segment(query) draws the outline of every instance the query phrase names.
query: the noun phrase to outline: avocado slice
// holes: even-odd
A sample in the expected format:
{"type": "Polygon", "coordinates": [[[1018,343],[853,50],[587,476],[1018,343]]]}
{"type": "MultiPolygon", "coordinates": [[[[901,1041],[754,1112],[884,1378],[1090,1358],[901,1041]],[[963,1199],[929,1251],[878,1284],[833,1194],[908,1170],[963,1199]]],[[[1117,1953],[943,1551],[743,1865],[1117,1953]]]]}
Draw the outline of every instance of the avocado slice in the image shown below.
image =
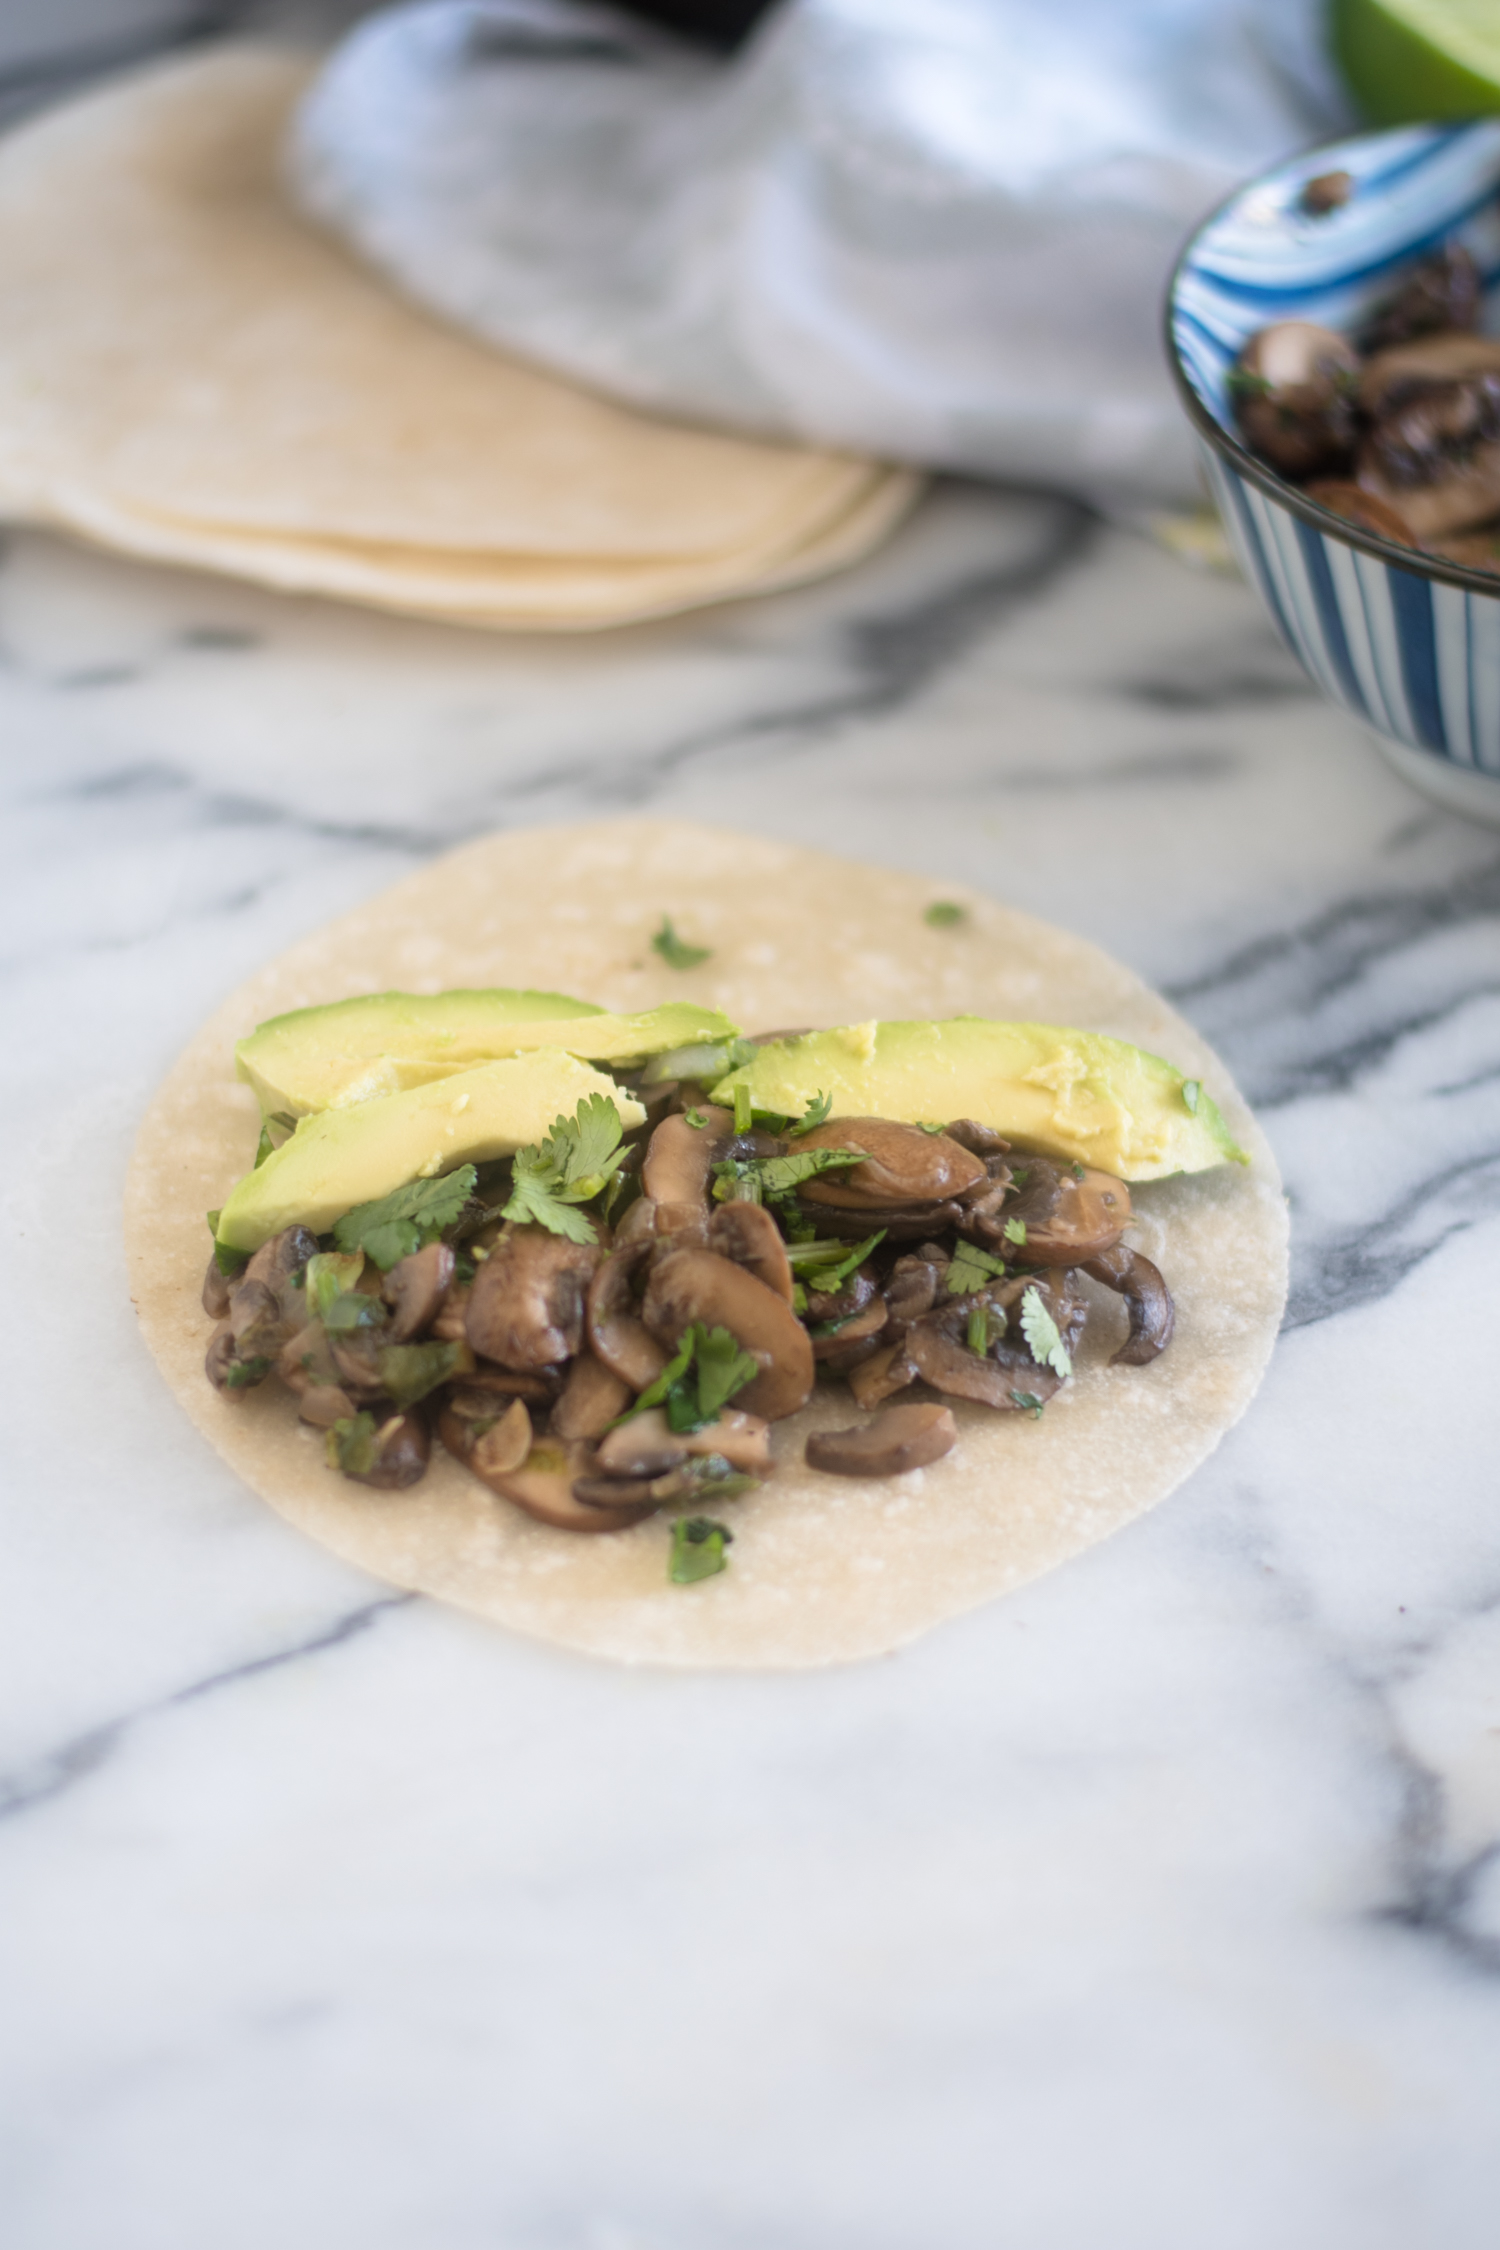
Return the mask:
{"type": "Polygon", "coordinates": [[[248,1253],[294,1223],[325,1234],[345,1212],[413,1181],[507,1155],[544,1139],[559,1116],[574,1114],[581,1099],[598,1092],[612,1101],[626,1130],[644,1121],[645,1111],[603,1074],[566,1052],[546,1048],[455,1073],[440,1081],[303,1118],[289,1138],[233,1189],[219,1216],[215,1239],[222,1245],[248,1253]]]}
{"type": "Polygon", "coordinates": [[[736,1086],[747,1086],[756,1109],[798,1117],[820,1093],[832,1096],[832,1116],[875,1116],[934,1124],[966,1116],[991,1127],[1022,1149],[1096,1167],[1133,1182],[1250,1160],[1232,1139],[1216,1106],[1196,1082],[1160,1058],[1102,1034],[1044,1024],[1000,1022],[966,1016],[940,1021],[870,1023],[817,1032],[760,1047],[752,1061],[727,1076],[713,1089],[713,1102],[731,1104],[736,1086]]]}
{"type": "Polygon", "coordinates": [[[640,1015],[618,1016],[560,994],[496,989],[450,991],[428,996],[389,991],[295,1011],[269,1020],[236,1046],[237,1075],[255,1088],[265,1115],[302,1115],[411,1089],[505,1056],[541,1048],[557,1048],[590,1060],[624,1063],[700,1041],[732,1039],[736,1027],[720,1014],[689,1002],[669,1003],[640,1015]]]}

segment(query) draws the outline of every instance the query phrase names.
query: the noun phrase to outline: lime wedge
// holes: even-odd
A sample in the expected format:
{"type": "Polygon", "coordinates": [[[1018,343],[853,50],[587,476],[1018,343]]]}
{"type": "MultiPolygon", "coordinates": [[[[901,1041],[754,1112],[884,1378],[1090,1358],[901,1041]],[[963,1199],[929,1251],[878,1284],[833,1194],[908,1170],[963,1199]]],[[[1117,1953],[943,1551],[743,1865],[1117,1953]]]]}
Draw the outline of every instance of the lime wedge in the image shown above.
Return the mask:
{"type": "Polygon", "coordinates": [[[1382,125],[1500,112],[1500,4],[1495,0],[1332,0],[1331,23],[1334,51],[1350,88],[1371,122],[1382,125]]]}

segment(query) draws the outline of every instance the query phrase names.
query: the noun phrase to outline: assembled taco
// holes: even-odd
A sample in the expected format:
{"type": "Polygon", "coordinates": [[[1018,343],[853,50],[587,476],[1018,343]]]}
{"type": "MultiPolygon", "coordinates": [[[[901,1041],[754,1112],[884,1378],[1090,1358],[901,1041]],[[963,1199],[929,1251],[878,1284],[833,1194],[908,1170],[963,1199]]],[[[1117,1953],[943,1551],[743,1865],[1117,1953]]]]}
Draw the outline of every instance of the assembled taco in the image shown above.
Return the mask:
{"type": "Polygon", "coordinates": [[[187,1411],[251,1485],[292,1521],[378,1575],[555,1642],[626,1661],[747,1668],[814,1665],[881,1652],[1070,1558],[1167,1496],[1244,1410],[1266,1365],[1286,1294],[1286,1209],[1269,1149],[1220,1064],[1164,1002],[1084,941],[952,888],[688,823],[621,821],[486,839],[435,864],[283,956],[229,999],[181,1058],[141,1126],[126,1197],[131,1281],[147,1342],[187,1411]]]}

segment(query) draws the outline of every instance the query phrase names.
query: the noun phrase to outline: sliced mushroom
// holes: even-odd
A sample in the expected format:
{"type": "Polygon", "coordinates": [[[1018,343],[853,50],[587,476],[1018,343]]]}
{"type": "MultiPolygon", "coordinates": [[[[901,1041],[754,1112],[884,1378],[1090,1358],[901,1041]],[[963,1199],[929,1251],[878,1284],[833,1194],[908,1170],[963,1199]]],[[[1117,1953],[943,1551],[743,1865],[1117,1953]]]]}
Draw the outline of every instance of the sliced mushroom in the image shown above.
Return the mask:
{"type": "Polygon", "coordinates": [[[905,1337],[903,1352],[918,1376],[947,1395],[962,1397],[1004,1412],[1018,1408],[1018,1392],[1043,1402],[1061,1388],[1061,1380],[1051,1369],[1038,1367],[1028,1357],[1006,1348],[1004,1358],[969,1350],[964,1334],[969,1312],[978,1300],[960,1297],[914,1324],[905,1337]]]}
{"type": "Polygon", "coordinates": [[[1373,354],[1442,331],[1473,331],[1478,325],[1482,299],[1482,279],[1471,253],[1456,241],[1429,255],[1409,271],[1399,290],[1379,308],[1359,339],[1364,353],[1373,354]]]}
{"type": "Polygon", "coordinates": [[[815,1221],[820,1235],[853,1242],[879,1226],[890,1244],[923,1241],[965,1222],[965,1208],[955,1201],[939,1204],[928,1203],[901,1207],[864,1206],[838,1209],[825,1203],[803,1205],[808,1217],[815,1221]]]}
{"type": "Polygon", "coordinates": [[[878,1291],[879,1281],[873,1266],[867,1261],[859,1267],[834,1291],[820,1290],[815,1284],[816,1268],[805,1276],[806,1320],[813,1325],[849,1319],[863,1310],[878,1291]]]}
{"type": "Polygon", "coordinates": [[[808,1465],[823,1472],[847,1476],[878,1477],[898,1475],[942,1458],[957,1441],[957,1429],[951,1409],[932,1402],[883,1408],[868,1424],[843,1430],[819,1432],[808,1437],[805,1450],[808,1465]]]}
{"type": "Polygon", "coordinates": [[[585,1348],[571,1363],[563,1389],[551,1414],[551,1433],[566,1442],[599,1440],[630,1404],[633,1393],[623,1380],[585,1348]]]}
{"type": "Polygon", "coordinates": [[[654,1236],[657,1230],[657,1207],[650,1198],[643,1196],[631,1204],[614,1233],[613,1248],[618,1249],[654,1236]]]}
{"type": "Polygon", "coordinates": [[[527,1459],[533,1444],[532,1426],[526,1403],[520,1398],[514,1398],[498,1421],[475,1434],[469,1462],[478,1475],[486,1479],[519,1469],[527,1459]]]}
{"type": "Polygon", "coordinates": [[[575,1497],[574,1482],[590,1476],[593,1465],[589,1448],[552,1445],[545,1440],[535,1445],[523,1467],[509,1472],[478,1470],[471,1450],[468,1460],[489,1488],[540,1521],[556,1528],[595,1534],[627,1528],[652,1513],[658,1503],[648,1496],[623,1505],[594,1506],[575,1497]]]}
{"type": "Polygon", "coordinates": [[[1123,1297],[1129,1313],[1129,1334],[1126,1342],[1112,1357],[1110,1364],[1136,1366],[1148,1364],[1170,1344],[1175,1324],[1175,1310],[1171,1294],[1159,1269],[1142,1255],[1121,1245],[1098,1257],[1083,1261],[1083,1271],[1123,1297]]]}
{"type": "Polygon", "coordinates": [[[299,1418],[312,1426],[327,1429],[357,1412],[356,1402],[341,1388],[335,1385],[307,1382],[298,1395],[299,1418]]]}
{"type": "Polygon", "coordinates": [[[723,1410],[716,1421],[693,1433],[672,1432],[662,1409],[648,1409],[608,1433],[597,1448],[597,1464],[602,1475],[655,1478],[691,1459],[718,1455],[739,1472],[764,1474],[771,1466],[768,1425],[763,1418],[731,1408],[723,1410]]]}
{"type": "Polygon", "coordinates": [[[874,1297],[859,1313],[838,1323],[831,1334],[816,1336],[811,1338],[814,1357],[817,1361],[836,1360],[853,1346],[878,1339],[887,1326],[887,1308],[882,1298],[874,1297]]]}
{"type": "Polygon", "coordinates": [[[649,1387],[666,1365],[667,1354],[642,1322],[631,1285],[651,1252],[654,1244],[647,1238],[616,1249],[602,1262],[589,1286],[585,1318],[590,1346],[599,1361],[627,1384],[633,1397],[649,1387]]]}
{"type": "Polygon", "coordinates": [[[847,1118],[833,1121],[796,1138],[797,1152],[822,1149],[866,1151],[865,1161],[844,1170],[818,1175],[799,1188],[800,1201],[845,1210],[876,1211],[952,1200],[987,1177],[983,1161],[944,1133],[930,1134],[920,1127],[882,1118],[847,1118]]]}
{"type": "Polygon", "coordinates": [[[278,1354],[284,1337],[284,1326],[279,1298],[274,1288],[266,1282],[246,1276],[235,1287],[229,1299],[228,1317],[241,1359],[278,1354]]]}
{"type": "Polygon", "coordinates": [[[1241,351],[1229,382],[1236,418],[1248,445],[1286,476],[1301,477],[1318,470],[1330,471],[1347,459],[1355,436],[1353,397],[1359,369],[1358,355],[1346,338],[1310,322],[1283,321],[1256,332],[1241,351]]]}
{"type": "Polygon", "coordinates": [[[710,1169],[734,1123],[732,1112],[709,1106],[698,1113],[707,1121],[699,1128],[690,1125],[685,1114],[667,1115],[654,1130],[645,1156],[642,1174],[644,1195],[658,1204],[680,1205],[701,1216],[707,1217],[710,1169]]]}
{"type": "Polygon", "coordinates": [[[1113,1249],[1131,1218],[1131,1199],[1124,1181],[1096,1169],[1065,1167],[1046,1159],[1029,1158],[1023,1187],[1006,1207],[1006,1220],[1026,1228],[1023,1242],[1007,1236],[1008,1255],[1013,1263],[1030,1267],[1077,1264],[1113,1249]]]}
{"type": "Polygon", "coordinates": [[[736,1200],[717,1207],[708,1223],[705,1247],[745,1268],[790,1305],[793,1297],[793,1277],[782,1235],[769,1211],[760,1206],[736,1200]]]}
{"type": "Polygon", "coordinates": [[[215,1322],[227,1317],[231,1292],[241,1276],[235,1274],[227,1275],[220,1269],[216,1249],[210,1252],[201,1291],[201,1300],[204,1311],[215,1322]]]}
{"type": "Polygon", "coordinates": [[[455,1252],[442,1242],[433,1242],[397,1262],[385,1276],[381,1292],[385,1302],[392,1308],[393,1317],[385,1333],[388,1343],[400,1344],[422,1335],[433,1323],[444,1306],[455,1276],[455,1252]]]}
{"type": "Polygon", "coordinates": [[[963,1148],[985,1160],[1008,1153],[1010,1145],[996,1130],[974,1119],[961,1118],[949,1122],[944,1129],[946,1136],[963,1148]]]}
{"type": "Polygon", "coordinates": [[[1357,480],[1364,492],[1396,511],[1420,542],[1464,530],[1483,521],[1500,507],[1500,339],[1442,333],[1386,351],[1368,363],[1361,382],[1361,401],[1373,424],[1358,453],[1357,480]]]}
{"type": "Polygon", "coordinates": [[[577,1353],[583,1337],[585,1292],[602,1258],[597,1244],[579,1244],[535,1224],[509,1225],[476,1276],[469,1300],[465,1324],[467,1340],[476,1353],[522,1372],[562,1363],[577,1353]]]}
{"type": "Polygon", "coordinates": [[[424,1477],[430,1457],[431,1434],[427,1419],[414,1407],[385,1420],[375,1434],[375,1457],[372,1465],[366,1472],[344,1471],[350,1480],[381,1490],[406,1490],[424,1477]]]}
{"type": "Polygon", "coordinates": [[[942,1289],[949,1262],[947,1253],[937,1244],[924,1243],[917,1252],[899,1257],[895,1262],[884,1292],[889,1325],[895,1333],[901,1333],[913,1322],[932,1310],[942,1289]]]}
{"type": "Polygon", "coordinates": [[[379,1365],[379,1353],[385,1341],[384,1333],[365,1329],[355,1331],[348,1335],[328,1335],[327,1340],[337,1383],[359,1402],[370,1402],[384,1394],[384,1382],[379,1365]]]}
{"type": "Polygon", "coordinates": [[[886,1399],[907,1388],[918,1379],[918,1370],[906,1354],[903,1342],[877,1348],[870,1357],[854,1367],[847,1375],[849,1386],[861,1408],[869,1410],[879,1405],[886,1399]]]}
{"type": "Polygon", "coordinates": [[[662,1345],[673,1348],[693,1323],[726,1329],[762,1370],[736,1398],[742,1408],[772,1422],[798,1410],[810,1395],[815,1374],[811,1342],[787,1302],[745,1269],[708,1251],[682,1250],[654,1259],[641,1312],[646,1326],[662,1345]]]}
{"type": "Polygon", "coordinates": [[[530,1373],[501,1367],[498,1363],[475,1360],[473,1367],[462,1375],[465,1386],[494,1400],[519,1398],[536,1407],[550,1407],[560,1395],[565,1379],[564,1370],[551,1367],[530,1373]]]}
{"type": "Polygon", "coordinates": [[[271,1238],[256,1251],[245,1268],[244,1278],[263,1281],[275,1288],[303,1268],[318,1249],[317,1238],[305,1227],[296,1224],[271,1238]]]}
{"type": "Polygon", "coordinates": [[[240,1400],[249,1389],[258,1386],[270,1371],[270,1361],[256,1373],[246,1365],[247,1360],[262,1357],[257,1354],[242,1357],[230,1323],[226,1320],[214,1332],[205,1355],[205,1372],[210,1383],[222,1396],[232,1401],[240,1400]]]}

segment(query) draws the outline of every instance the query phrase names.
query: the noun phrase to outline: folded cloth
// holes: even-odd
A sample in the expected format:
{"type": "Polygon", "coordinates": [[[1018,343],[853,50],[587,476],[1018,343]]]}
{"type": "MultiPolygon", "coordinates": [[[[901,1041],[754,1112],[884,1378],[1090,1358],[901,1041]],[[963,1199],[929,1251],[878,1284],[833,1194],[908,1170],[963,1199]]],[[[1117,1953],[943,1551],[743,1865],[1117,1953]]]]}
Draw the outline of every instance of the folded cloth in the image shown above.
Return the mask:
{"type": "Polygon", "coordinates": [[[434,0],[367,18],[333,54],[302,107],[288,155],[301,202],[417,299],[483,336],[640,406],[1075,493],[1114,510],[1183,502],[1194,492],[1193,448],[1168,382],[1159,335],[1162,290],[1189,227],[1247,173],[1350,122],[1321,38],[1321,0],[789,0],[732,60],[717,60],[626,14],[569,0],[434,0]]]}

